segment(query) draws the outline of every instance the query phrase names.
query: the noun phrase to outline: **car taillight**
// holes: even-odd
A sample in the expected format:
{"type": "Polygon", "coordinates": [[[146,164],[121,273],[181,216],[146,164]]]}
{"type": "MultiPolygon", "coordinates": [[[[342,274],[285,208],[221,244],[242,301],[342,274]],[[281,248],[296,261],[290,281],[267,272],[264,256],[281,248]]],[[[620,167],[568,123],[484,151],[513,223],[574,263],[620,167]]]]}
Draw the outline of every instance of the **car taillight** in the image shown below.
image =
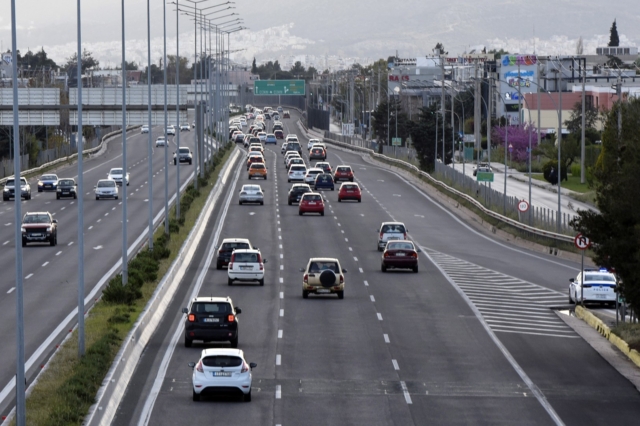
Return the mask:
{"type": "Polygon", "coordinates": [[[189,314],[188,317],[188,321],[191,322],[195,322],[196,320],[196,316],[193,314],[189,314]]]}
{"type": "Polygon", "coordinates": [[[229,314],[228,317],[228,322],[234,322],[235,320],[235,316],[233,314],[229,314]]]}
{"type": "Polygon", "coordinates": [[[344,279],[343,275],[340,275],[340,284],[343,284],[344,283],[344,279]]]}
{"type": "Polygon", "coordinates": [[[230,262],[234,262],[235,260],[235,253],[232,253],[231,257],[230,262]]]}
{"type": "Polygon", "coordinates": [[[233,269],[233,262],[230,261],[228,264],[228,269],[231,270],[233,269]]]}
{"type": "Polygon", "coordinates": [[[306,283],[308,283],[308,274],[304,274],[303,278],[303,282],[306,283]]]}
{"type": "Polygon", "coordinates": [[[379,237],[381,240],[383,237],[383,232],[380,232],[379,237]]]}
{"type": "Polygon", "coordinates": [[[196,367],[196,371],[201,372],[199,373],[203,373],[202,361],[199,361],[196,367]]]}
{"type": "Polygon", "coordinates": [[[416,258],[418,258],[418,256],[417,252],[413,252],[412,254],[411,252],[411,257],[416,258]]]}
{"type": "Polygon", "coordinates": [[[390,257],[390,253],[385,251],[384,256],[385,258],[390,257]]]}
{"type": "Polygon", "coordinates": [[[245,373],[249,371],[249,367],[246,362],[243,361],[242,367],[241,369],[241,373],[245,373]]]}
{"type": "Polygon", "coordinates": [[[404,236],[405,241],[407,238],[407,233],[406,232],[403,234],[404,236]]]}

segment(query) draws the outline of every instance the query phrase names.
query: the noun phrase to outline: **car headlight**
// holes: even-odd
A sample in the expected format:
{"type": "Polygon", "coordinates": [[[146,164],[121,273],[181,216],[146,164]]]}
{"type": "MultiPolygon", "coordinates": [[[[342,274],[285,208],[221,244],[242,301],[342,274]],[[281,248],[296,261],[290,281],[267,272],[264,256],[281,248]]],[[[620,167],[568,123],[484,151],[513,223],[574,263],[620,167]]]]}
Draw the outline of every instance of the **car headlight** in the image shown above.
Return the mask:
{"type": "Polygon", "coordinates": [[[57,192],[61,192],[62,190],[59,186],[57,189],[57,192]]]}
{"type": "Polygon", "coordinates": [[[5,192],[9,192],[10,188],[6,187],[5,186],[3,191],[5,192]]]}
{"type": "Polygon", "coordinates": [[[38,186],[43,186],[43,182],[39,181],[38,182],[38,186]]]}
{"type": "Polygon", "coordinates": [[[51,232],[52,231],[52,227],[50,226],[49,225],[46,229],[47,232],[51,232]]]}
{"type": "Polygon", "coordinates": [[[21,227],[21,231],[22,233],[26,233],[26,229],[23,227],[21,227]]]}

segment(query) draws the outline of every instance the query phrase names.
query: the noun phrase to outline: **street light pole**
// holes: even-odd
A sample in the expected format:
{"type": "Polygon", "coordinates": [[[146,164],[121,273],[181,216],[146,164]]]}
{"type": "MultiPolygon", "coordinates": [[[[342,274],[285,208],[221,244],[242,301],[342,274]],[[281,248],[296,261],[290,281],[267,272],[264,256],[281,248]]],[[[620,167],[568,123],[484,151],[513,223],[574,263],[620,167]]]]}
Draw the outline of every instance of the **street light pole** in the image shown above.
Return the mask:
{"type": "MultiPolygon", "coordinates": [[[[176,122],[179,127],[180,115],[180,88],[179,71],[180,67],[179,36],[179,0],[176,0],[176,122]]],[[[176,167],[176,180],[177,184],[176,191],[176,198],[175,205],[176,219],[180,220],[180,163],[179,159],[180,141],[180,131],[178,127],[175,133],[177,138],[176,149],[174,160],[176,167]]]]}
{"type": "Polygon", "coordinates": [[[170,235],[169,224],[169,201],[168,189],[169,185],[168,170],[168,137],[167,133],[168,121],[167,86],[168,84],[167,77],[167,70],[168,66],[167,61],[166,26],[167,19],[166,14],[166,2],[163,2],[163,52],[164,82],[163,86],[164,92],[164,127],[163,131],[164,137],[164,181],[165,203],[164,214],[165,216],[164,221],[165,235],[170,235]]]}
{"type": "Polygon", "coordinates": [[[77,0],[77,104],[77,112],[78,116],[76,137],[77,141],[78,157],[78,175],[77,190],[80,195],[78,198],[78,221],[77,225],[78,241],[78,282],[77,295],[78,311],[77,315],[78,323],[78,358],[84,356],[85,352],[84,295],[84,212],[83,196],[84,192],[83,165],[83,146],[82,103],[82,51],[81,47],[82,43],[81,34],[81,0],[77,0]]]}
{"type": "Polygon", "coordinates": [[[152,125],[152,111],[151,104],[152,100],[151,93],[151,55],[150,14],[150,0],[147,0],[147,53],[148,57],[147,78],[148,82],[147,86],[148,94],[148,124],[149,128],[148,137],[148,180],[149,184],[148,193],[149,202],[148,235],[148,247],[151,252],[153,249],[153,158],[152,133],[151,129],[152,125]]]}
{"type": "Polygon", "coordinates": [[[122,284],[126,286],[128,279],[127,226],[127,183],[126,179],[127,169],[127,153],[126,132],[127,128],[126,123],[126,97],[127,75],[125,52],[125,1],[121,0],[122,32],[122,118],[122,141],[123,145],[122,164],[122,199],[123,197],[122,206],[122,284]]]}

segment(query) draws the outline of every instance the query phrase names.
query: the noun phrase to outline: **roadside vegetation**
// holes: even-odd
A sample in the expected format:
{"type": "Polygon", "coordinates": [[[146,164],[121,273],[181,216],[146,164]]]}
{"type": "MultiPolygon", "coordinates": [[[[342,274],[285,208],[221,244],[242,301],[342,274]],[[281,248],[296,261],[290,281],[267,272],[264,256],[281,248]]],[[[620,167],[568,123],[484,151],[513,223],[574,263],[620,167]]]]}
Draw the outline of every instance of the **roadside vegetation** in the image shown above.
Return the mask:
{"type": "Polygon", "coordinates": [[[162,278],[174,260],[202,210],[223,166],[236,144],[226,144],[214,157],[212,170],[199,180],[199,190],[195,190],[193,184],[189,185],[180,200],[181,218],[176,220],[174,207],[170,213],[170,234],[165,234],[163,225],[155,232],[153,252],[143,248],[129,263],[128,282],[123,287],[121,274],[112,278],[104,290],[103,294],[90,311],[85,321],[85,355],[78,359],[77,329],[61,345],[45,371],[41,374],[27,399],[27,424],[40,426],[81,425],[90,407],[94,404],[96,395],[124,339],[130,331],[162,278]]]}

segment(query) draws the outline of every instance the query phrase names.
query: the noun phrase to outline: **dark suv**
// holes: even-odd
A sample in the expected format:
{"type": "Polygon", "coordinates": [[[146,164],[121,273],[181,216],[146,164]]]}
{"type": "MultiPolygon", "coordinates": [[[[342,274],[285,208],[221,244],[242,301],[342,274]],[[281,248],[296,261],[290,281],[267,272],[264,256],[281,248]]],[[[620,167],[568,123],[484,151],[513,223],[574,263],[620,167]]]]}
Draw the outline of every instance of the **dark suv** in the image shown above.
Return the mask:
{"type": "Polygon", "coordinates": [[[228,238],[223,240],[221,245],[218,247],[216,247],[218,251],[217,258],[216,269],[220,270],[223,266],[227,266],[231,258],[232,252],[237,249],[257,249],[257,247],[253,247],[248,239],[242,238],[228,238]]]}
{"type": "Polygon", "coordinates": [[[299,203],[300,199],[304,193],[313,192],[308,184],[293,184],[288,194],[288,205],[292,205],[294,203],[299,203]]]}
{"type": "Polygon", "coordinates": [[[199,340],[204,342],[221,341],[229,341],[232,348],[238,348],[238,321],[237,317],[241,312],[241,308],[235,307],[229,297],[196,297],[191,302],[189,308],[183,308],[182,312],[187,315],[185,322],[185,330],[184,343],[185,347],[191,347],[194,340],[199,340]]]}

